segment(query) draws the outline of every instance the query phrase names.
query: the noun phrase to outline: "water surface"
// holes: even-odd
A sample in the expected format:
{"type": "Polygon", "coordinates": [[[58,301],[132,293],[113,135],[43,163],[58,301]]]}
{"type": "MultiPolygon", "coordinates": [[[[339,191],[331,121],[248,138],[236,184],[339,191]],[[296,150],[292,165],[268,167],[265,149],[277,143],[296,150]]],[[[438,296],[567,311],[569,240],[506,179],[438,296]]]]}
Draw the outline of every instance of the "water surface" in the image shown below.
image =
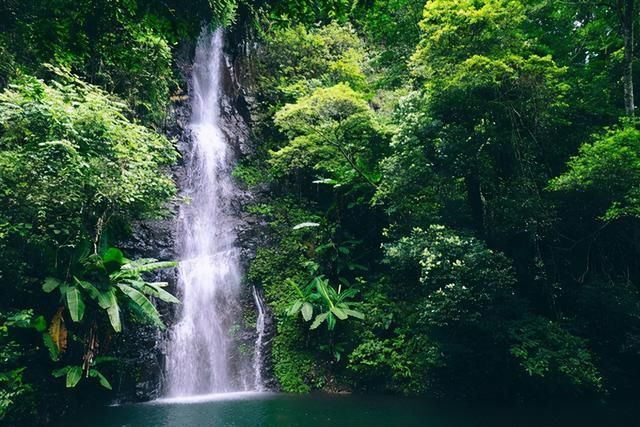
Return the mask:
{"type": "Polygon", "coordinates": [[[297,395],[258,393],[232,393],[225,395],[212,395],[205,397],[166,400],[157,402],[109,407],[82,417],[76,417],[60,425],[71,427],[89,426],[94,427],[245,427],[265,426],[318,427],[323,426],[348,427],[390,427],[394,426],[461,427],[633,427],[640,425],[632,404],[568,404],[555,407],[545,406],[531,406],[527,407],[478,404],[447,404],[419,399],[384,396],[354,395],[327,395],[323,394],[297,395]]]}

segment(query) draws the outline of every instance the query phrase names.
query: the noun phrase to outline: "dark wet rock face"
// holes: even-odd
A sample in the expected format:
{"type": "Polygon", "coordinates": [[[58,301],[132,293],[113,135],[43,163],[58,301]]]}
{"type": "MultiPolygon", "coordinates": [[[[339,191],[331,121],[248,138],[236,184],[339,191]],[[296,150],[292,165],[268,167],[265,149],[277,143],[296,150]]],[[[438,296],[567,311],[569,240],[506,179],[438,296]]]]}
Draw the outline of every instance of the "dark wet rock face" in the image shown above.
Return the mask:
{"type": "MultiPolygon", "coordinates": [[[[157,398],[162,394],[166,332],[138,323],[127,325],[120,336],[114,337],[113,348],[125,366],[120,375],[114,383],[118,401],[145,401],[157,398]]],[[[254,98],[251,93],[251,54],[245,31],[240,27],[227,34],[225,42],[226,64],[223,80],[224,94],[221,109],[224,120],[222,128],[235,153],[236,161],[253,152],[253,142],[250,137],[250,112],[254,98]]],[[[178,249],[176,245],[177,216],[179,211],[179,198],[168,205],[165,218],[134,223],[130,238],[118,244],[129,258],[149,257],[164,260],[178,260],[178,249]]],[[[177,140],[177,150],[183,153],[190,142],[189,119],[191,114],[188,93],[189,79],[195,45],[186,43],[179,48],[177,62],[182,75],[182,86],[184,90],[174,95],[166,123],[165,132],[168,137],[177,140]]],[[[264,226],[261,220],[245,211],[245,207],[261,197],[238,183],[238,193],[231,203],[237,219],[237,243],[241,250],[242,267],[246,270],[258,247],[264,244],[263,235],[260,231],[264,226]]],[[[239,352],[232,358],[252,358],[256,336],[255,323],[256,307],[249,284],[243,287],[241,304],[243,314],[234,334],[239,352]]],[[[270,357],[270,344],[275,332],[273,317],[267,306],[266,311],[264,344],[262,353],[263,379],[267,388],[275,390],[276,384],[271,374],[270,357]]],[[[169,282],[169,291],[178,295],[177,282],[177,270],[157,272],[149,279],[169,282]]],[[[158,305],[161,315],[169,328],[177,317],[177,307],[163,303],[158,305]]],[[[179,189],[185,179],[184,164],[180,161],[170,170],[179,189]]]]}

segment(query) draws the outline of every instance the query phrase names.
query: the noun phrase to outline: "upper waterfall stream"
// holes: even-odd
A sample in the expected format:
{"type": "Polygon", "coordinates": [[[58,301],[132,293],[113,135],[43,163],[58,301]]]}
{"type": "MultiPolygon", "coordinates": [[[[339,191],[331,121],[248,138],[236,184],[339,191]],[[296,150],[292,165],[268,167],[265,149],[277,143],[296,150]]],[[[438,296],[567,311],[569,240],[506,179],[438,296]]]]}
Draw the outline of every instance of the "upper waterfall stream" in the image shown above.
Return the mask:
{"type": "MultiPolygon", "coordinates": [[[[189,147],[184,154],[185,158],[186,179],[181,192],[185,200],[180,209],[177,246],[181,258],[178,282],[182,303],[178,321],[171,331],[167,349],[166,380],[165,396],[172,398],[206,394],[256,390],[262,389],[260,375],[260,344],[256,344],[252,362],[238,356],[231,333],[241,319],[242,313],[240,301],[241,276],[235,230],[236,220],[232,214],[230,204],[236,192],[232,178],[233,154],[222,128],[221,102],[223,95],[222,75],[225,65],[223,50],[223,32],[204,30],[198,41],[192,73],[191,90],[192,113],[190,123],[191,139],[189,147]]],[[[254,289],[253,293],[258,311],[258,333],[260,342],[263,317],[262,302],[254,289]]]]}

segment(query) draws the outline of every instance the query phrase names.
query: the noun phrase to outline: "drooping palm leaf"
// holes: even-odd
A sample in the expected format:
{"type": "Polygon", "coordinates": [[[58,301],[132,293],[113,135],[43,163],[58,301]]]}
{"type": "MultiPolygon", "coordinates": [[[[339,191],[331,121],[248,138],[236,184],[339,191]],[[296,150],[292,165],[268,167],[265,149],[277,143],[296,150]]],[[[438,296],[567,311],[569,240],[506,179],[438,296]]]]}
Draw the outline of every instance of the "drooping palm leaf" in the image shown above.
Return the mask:
{"type": "Polygon", "coordinates": [[[166,291],[161,287],[154,283],[145,283],[143,289],[144,292],[148,294],[156,297],[165,302],[176,304],[180,304],[180,300],[174,296],[170,293],[166,291]]]}
{"type": "Polygon", "coordinates": [[[90,377],[98,378],[100,385],[110,390],[112,390],[112,386],[104,375],[96,369],[92,368],[89,372],[90,377]]]}
{"type": "Polygon", "coordinates": [[[127,271],[139,273],[152,271],[160,269],[171,268],[175,267],[179,263],[172,261],[157,261],[155,260],[147,262],[140,262],[140,260],[136,260],[126,264],[121,267],[122,271],[127,271]]]}
{"type": "Polygon", "coordinates": [[[160,328],[164,328],[164,324],[161,319],[158,312],[155,307],[147,297],[139,291],[125,284],[117,284],[118,288],[127,296],[131,299],[131,300],[152,323],[160,327],[160,328]]]}

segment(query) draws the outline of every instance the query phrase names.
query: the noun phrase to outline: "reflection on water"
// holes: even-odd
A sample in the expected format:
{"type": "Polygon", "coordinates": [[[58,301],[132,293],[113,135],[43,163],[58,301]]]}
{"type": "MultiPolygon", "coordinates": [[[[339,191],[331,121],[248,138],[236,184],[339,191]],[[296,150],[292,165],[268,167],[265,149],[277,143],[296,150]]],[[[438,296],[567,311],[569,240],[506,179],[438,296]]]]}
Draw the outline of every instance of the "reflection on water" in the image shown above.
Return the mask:
{"type": "Polygon", "coordinates": [[[318,427],[322,426],[345,427],[390,427],[394,426],[461,427],[637,427],[640,423],[631,404],[572,404],[558,405],[554,408],[546,406],[528,407],[510,407],[482,404],[443,403],[416,399],[381,396],[359,396],[315,394],[309,395],[291,395],[268,393],[255,394],[213,395],[206,400],[192,400],[179,403],[174,401],[159,401],[142,404],[109,407],[67,420],[59,426],[72,427],[222,427],[231,426],[246,427],[265,426],[318,427]]]}

